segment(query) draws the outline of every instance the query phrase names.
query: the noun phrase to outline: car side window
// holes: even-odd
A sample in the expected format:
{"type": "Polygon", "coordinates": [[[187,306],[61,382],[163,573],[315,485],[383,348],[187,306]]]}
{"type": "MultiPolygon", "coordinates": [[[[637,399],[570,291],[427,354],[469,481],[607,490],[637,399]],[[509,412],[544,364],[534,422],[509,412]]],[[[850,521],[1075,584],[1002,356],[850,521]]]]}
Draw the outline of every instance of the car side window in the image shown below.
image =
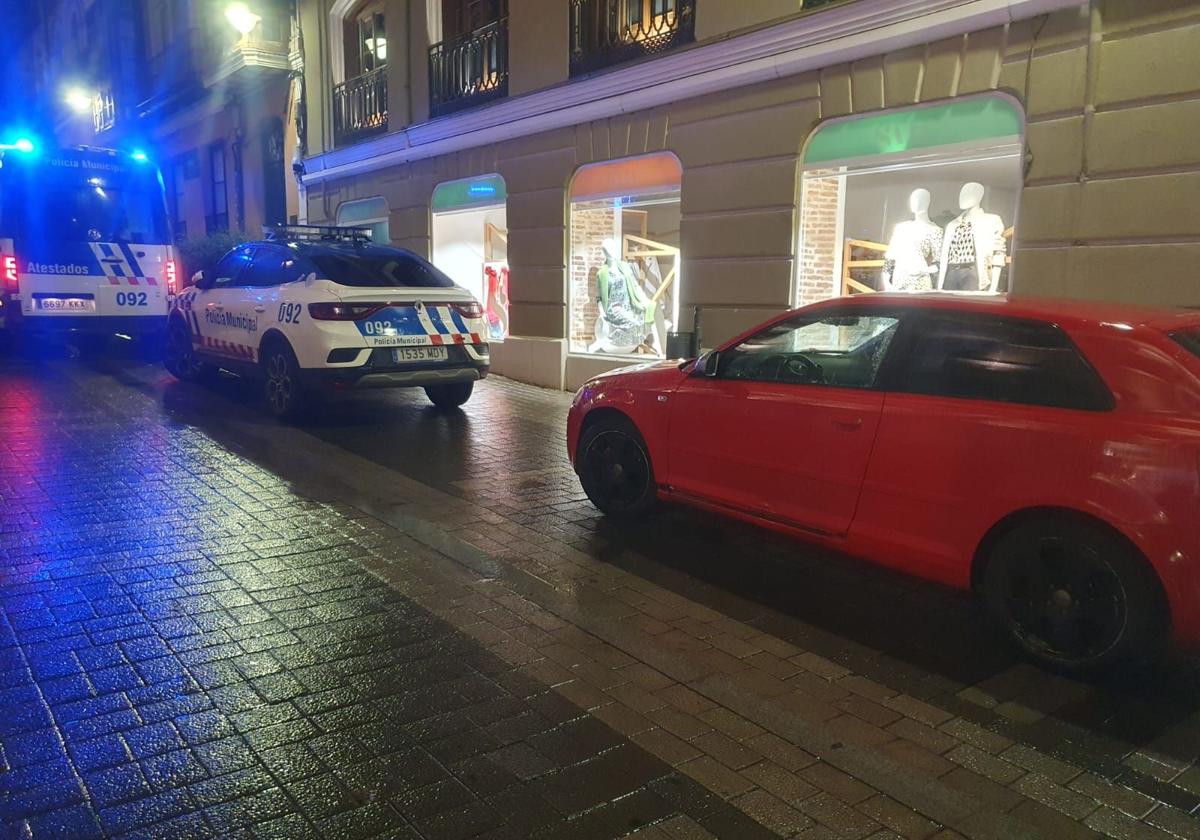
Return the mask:
{"type": "Polygon", "coordinates": [[[900,322],[898,315],[827,312],[817,316],[804,316],[775,323],[719,355],[717,378],[772,382],[801,385],[818,385],[867,389],[875,386],[882,363],[900,322]]]}
{"type": "Polygon", "coordinates": [[[226,288],[240,285],[240,278],[249,265],[253,256],[253,249],[248,246],[239,246],[222,258],[212,270],[214,279],[212,284],[212,288],[226,288]]]}
{"type": "Polygon", "coordinates": [[[283,264],[287,255],[282,249],[261,247],[256,250],[252,263],[247,268],[239,279],[238,285],[246,287],[268,287],[279,285],[283,281],[283,264]]]}
{"type": "Polygon", "coordinates": [[[925,315],[913,324],[912,339],[896,362],[889,389],[902,392],[1093,411],[1111,410],[1114,403],[1113,395],[1063,330],[1048,323],[968,313],[938,313],[925,315]]]}

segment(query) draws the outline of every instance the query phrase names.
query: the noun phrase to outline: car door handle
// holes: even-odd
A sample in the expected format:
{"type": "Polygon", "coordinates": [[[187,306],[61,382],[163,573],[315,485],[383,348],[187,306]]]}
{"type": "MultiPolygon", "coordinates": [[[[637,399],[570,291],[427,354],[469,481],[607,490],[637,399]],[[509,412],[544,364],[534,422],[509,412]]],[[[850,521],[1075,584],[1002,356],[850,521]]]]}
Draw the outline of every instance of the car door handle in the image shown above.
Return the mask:
{"type": "Polygon", "coordinates": [[[834,418],[831,422],[834,427],[846,431],[852,431],[860,429],[863,424],[862,418],[834,418]]]}
{"type": "Polygon", "coordinates": [[[262,304],[254,306],[254,311],[258,313],[262,313],[266,311],[266,307],[262,304]]]}
{"type": "Polygon", "coordinates": [[[207,302],[207,308],[212,309],[223,310],[224,308],[223,304],[215,302],[207,302]]]}

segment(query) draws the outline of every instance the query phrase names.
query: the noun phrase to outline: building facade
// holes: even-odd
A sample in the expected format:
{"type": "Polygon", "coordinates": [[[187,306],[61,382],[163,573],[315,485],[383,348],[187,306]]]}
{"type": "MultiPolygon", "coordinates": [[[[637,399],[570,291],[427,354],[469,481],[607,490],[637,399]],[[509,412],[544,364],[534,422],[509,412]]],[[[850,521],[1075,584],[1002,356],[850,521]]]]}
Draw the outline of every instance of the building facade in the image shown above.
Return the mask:
{"type": "Polygon", "coordinates": [[[300,213],[292,159],[298,160],[296,118],[299,105],[299,60],[295,5],[285,0],[257,0],[252,4],[210,2],[206,0],[52,0],[36,5],[36,21],[23,64],[39,70],[33,98],[47,106],[57,143],[143,149],[161,168],[176,240],[184,241],[223,232],[259,237],[263,224],[293,221],[300,213]]]}

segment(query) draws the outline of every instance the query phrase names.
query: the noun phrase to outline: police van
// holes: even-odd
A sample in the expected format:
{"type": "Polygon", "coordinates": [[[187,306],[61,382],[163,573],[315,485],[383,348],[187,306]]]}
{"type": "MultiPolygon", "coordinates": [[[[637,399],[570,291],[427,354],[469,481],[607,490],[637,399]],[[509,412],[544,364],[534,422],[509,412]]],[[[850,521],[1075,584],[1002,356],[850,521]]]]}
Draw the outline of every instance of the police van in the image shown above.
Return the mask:
{"type": "Polygon", "coordinates": [[[193,284],[173,299],[164,358],[169,371],[181,380],[204,379],[223,369],[262,380],[267,406],[278,417],[295,416],[314,395],[373,388],[422,387],[436,407],[457,408],[470,398],[475,382],[487,376],[490,366],[487,324],[481,304],[430,263],[408,250],[373,244],[366,229],[299,225],[266,228],[267,239],[237,246],[213,267],[198,273],[193,284]]]}
{"type": "Polygon", "coordinates": [[[0,147],[0,332],[14,338],[74,333],[99,340],[115,334],[144,339],[158,338],[165,329],[169,295],[175,291],[177,265],[169,227],[163,185],[159,170],[141,153],[86,147],[40,149],[27,139],[0,147]]]}

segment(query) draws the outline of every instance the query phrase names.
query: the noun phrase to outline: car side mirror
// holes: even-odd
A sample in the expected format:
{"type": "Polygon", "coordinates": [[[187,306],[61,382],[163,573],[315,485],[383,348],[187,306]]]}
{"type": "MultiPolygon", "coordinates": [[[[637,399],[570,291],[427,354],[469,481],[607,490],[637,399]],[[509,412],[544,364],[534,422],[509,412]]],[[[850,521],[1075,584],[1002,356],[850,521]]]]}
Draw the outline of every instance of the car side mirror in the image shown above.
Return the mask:
{"type": "Polygon", "coordinates": [[[719,353],[714,350],[700,356],[697,361],[693,369],[693,375],[713,378],[717,376],[719,361],[719,353]]]}
{"type": "Polygon", "coordinates": [[[201,269],[193,277],[193,284],[197,289],[205,290],[211,287],[213,279],[210,270],[201,269]]]}

